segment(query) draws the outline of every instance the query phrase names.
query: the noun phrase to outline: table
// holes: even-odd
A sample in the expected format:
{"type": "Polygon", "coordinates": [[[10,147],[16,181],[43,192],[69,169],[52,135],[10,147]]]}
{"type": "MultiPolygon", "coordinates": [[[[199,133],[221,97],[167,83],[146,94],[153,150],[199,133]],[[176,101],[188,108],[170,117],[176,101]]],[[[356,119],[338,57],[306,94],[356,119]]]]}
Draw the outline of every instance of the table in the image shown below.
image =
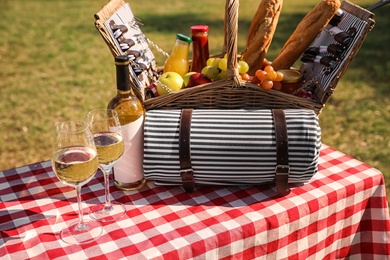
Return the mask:
{"type": "MultiPolygon", "coordinates": [[[[267,186],[237,187],[201,187],[190,195],[178,187],[156,187],[151,181],[139,191],[124,192],[112,187],[112,197],[126,205],[128,211],[124,218],[115,223],[103,224],[103,235],[95,242],[82,245],[70,245],[60,241],[59,232],[67,221],[77,219],[75,191],[57,180],[48,161],[0,172],[0,192],[1,196],[0,211],[0,259],[127,259],[200,259],[379,259],[388,259],[390,252],[390,227],[389,212],[383,175],[377,170],[323,144],[321,151],[319,171],[308,184],[291,187],[291,191],[286,197],[275,197],[275,188],[267,186]]],[[[99,173],[82,190],[84,211],[99,201],[104,202],[103,176],[99,173]]]]}

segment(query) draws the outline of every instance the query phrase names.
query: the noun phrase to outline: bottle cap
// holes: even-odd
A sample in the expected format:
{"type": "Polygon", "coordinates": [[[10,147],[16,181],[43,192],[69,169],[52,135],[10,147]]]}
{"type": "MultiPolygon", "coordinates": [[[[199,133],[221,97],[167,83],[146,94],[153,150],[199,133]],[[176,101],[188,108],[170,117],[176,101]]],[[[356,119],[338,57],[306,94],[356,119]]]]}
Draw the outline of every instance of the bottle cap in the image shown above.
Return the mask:
{"type": "Polygon", "coordinates": [[[120,65],[125,65],[129,64],[129,57],[124,55],[120,55],[122,56],[116,56],[115,59],[115,64],[120,65]]]}
{"type": "Polygon", "coordinates": [[[176,36],[177,39],[182,41],[190,43],[192,42],[192,38],[188,36],[178,33],[176,36]]]}
{"type": "Polygon", "coordinates": [[[196,25],[189,27],[191,28],[191,32],[195,33],[198,32],[208,32],[209,28],[207,25],[196,25]]]}

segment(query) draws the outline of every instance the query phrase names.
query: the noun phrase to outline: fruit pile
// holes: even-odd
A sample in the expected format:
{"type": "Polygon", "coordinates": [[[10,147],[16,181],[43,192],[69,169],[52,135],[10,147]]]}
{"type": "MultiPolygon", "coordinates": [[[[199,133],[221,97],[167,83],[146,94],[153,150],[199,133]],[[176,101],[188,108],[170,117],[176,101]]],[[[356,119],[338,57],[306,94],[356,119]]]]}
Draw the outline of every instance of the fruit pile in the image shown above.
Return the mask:
{"type": "Polygon", "coordinates": [[[276,90],[281,90],[282,87],[281,82],[284,78],[284,74],[283,73],[279,71],[275,71],[272,65],[267,65],[263,68],[265,69],[260,69],[255,72],[255,76],[252,79],[252,83],[256,84],[262,87],[263,89],[268,90],[272,88],[276,90]]]}
{"type": "MultiPolygon", "coordinates": [[[[223,58],[209,58],[207,61],[206,66],[202,69],[201,73],[211,80],[218,80],[227,79],[227,55],[225,54],[223,58]]],[[[249,69],[249,65],[244,61],[239,59],[238,64],[238,71],[240,75],[243,80],[247,80],[249,79],[249,75],[247,73],[249,69]]]]}
{"type": "MultiPolygon", "coordinates": [[[[151,88],[155,96],[168,94],[168,93],[182,89],[204,84],[219,80],[227,79],[227,56],[226,53],[224,57],[210,57],[207,61],[206,66],[199,72],[195,72],[191,71],[182,76],[175,72],[167,72],[162,74],[157,82],[152,83],[151,88]]],[[[256,71],[254,75],[248,75],[249,65],[243,60],[238,60],[238,72],[241,79],[257,85],[265,90],[273,89],[278,90],[282,90],[282,85],[281,83],[284,78],[284,74],[279,71],[275,71],[270,62],[265,59],[262,68],[256,71]]]]}

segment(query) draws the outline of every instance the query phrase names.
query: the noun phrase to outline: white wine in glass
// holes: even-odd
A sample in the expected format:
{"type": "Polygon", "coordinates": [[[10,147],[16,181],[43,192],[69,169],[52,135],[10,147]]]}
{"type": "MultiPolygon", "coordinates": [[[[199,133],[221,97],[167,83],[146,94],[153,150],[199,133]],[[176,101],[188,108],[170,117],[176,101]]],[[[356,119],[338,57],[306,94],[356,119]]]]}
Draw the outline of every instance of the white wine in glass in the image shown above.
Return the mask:
{"type": "Polygon", "coordinates": [[[124,205],[118,202],[111,200],[110,195],[109,177],[112,169],[115,164],[121,157],[124,151],[124,143],[121,131],[121,126],[119,121],[117,112],[115,110],[107,109],[96,109],[88,112],[86,117],[93,135],[95,144],[97,149],[99,164],[104,176],[105,198],[105,203],[94,206],[90,214],[92,218],[104,222],[112,222],[122,217],[126,213],[126,209],[124,205]]]}
{"type": "Polygon", "coordinates": [[[76,189],[77,196],[79,217],[78,221],[72,223],[63,229],[60,235],[62,240],[67,243],[72,244],[88,243],[96,240],[102,233],[102,227],[96,220],[84,220],[83,215],[81,201],[81,187],[92,179],[97,171],[99,165],[96,148],[88,123],[84,121],[67,121],[56,124],[54,129],[52,167],[54,172],[59,180],[63,183],[76,189]]]}

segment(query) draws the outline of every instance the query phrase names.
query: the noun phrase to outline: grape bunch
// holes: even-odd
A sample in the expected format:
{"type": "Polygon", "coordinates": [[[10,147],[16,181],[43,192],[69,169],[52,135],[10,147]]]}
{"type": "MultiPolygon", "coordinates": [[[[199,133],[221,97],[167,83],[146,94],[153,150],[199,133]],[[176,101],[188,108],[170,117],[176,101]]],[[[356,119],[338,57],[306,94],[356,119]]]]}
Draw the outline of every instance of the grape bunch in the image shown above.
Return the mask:
{"type": "MultiPolygon", "coordinates": [[[[207,60],[206,66],[202,69],[201,73],[207,76],[209,79],[214,80],[218,80],[227,79],[227,55],[225,54],[223,58],[216,57],[214,58],[212,57],[207,60]]],[[[248,74],[247,73],[249,69],[249,65],[244,61],[239,59],[238,64],[238,71],[240,75],[243,80],[247,80],[250,78],[248,74]]]]}
{"type": "Polygon", "coordinates": [[[284,74],[283,73],[279,71],[275,71],[273,67],[270,65],[268,65],[263,68],[265,69],[260,69],[255,72],[255,76],[252,79],[252,83],[256,84],[263,88],[263,89],[268,90],[272,88],[276,90],[280,90],[282,87],[281,82],[284,78],[284,74]]]}
{"type": "MultiPolygon", "coordinates": [[[[241,78],[243,80],[251,82],[261,87],[266,90],[268,90],[272,88],[276,90],[281,90],[282,86],[281,82],[284,78],[284,74],[279,71],[275,71],[271,64],[266,61],[266,63],[262,69],[257,70],[253,76],[248,74],[249,68],[248,63],[242,60],[238,60],[238,71],[241,78]]],[[[207,60],[206,66],[202,69],[201,73],[211,80],[219,80],[227,78],[227,54],[222,58],[216,57],[214,58],[212,57],[207,60]]]]}

